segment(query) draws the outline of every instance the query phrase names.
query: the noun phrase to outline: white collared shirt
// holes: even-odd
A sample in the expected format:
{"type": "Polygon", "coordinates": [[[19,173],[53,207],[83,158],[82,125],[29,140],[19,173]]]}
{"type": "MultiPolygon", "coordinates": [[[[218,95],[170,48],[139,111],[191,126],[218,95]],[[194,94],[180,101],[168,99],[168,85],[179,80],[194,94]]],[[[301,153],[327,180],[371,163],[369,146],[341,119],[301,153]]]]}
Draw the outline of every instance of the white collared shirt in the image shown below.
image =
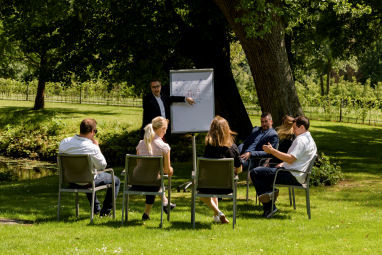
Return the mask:
{"type": "Polygon", "coordinates": [[[76,154],[89,154],[92,161],[95,169],[98,170],[102,170],[106,168],[107,164],[105,158],[101,152],[99,146],[94,144],[90,139],[76,135],[75,136],[66,138],[61,141],[59,148],[59,153],[76,154]]]}
{"type": "MultiPolygon", "coordinates": [[[[301,134],[296,137],[292,144],[287,153],[293,155],[296,159],[292,164],[284,163],[283,167],[287,169],[296,169],[301,171],[306,172],[310,162],[313,158],[317,152],[317,148],[315,143],[309,131],[301,134]]],[[[292,172],[293,176],[301,183],[305,182],[305,174],[303,173],[292,172]]]]}
{"type": "Polygon", "coordinates": [[[154,96],[157,101],[160,108],[161,116],[165,118],[166,118],[165,109],[164,104],[160,96],[158,97],[154,95],[154,96]]]}

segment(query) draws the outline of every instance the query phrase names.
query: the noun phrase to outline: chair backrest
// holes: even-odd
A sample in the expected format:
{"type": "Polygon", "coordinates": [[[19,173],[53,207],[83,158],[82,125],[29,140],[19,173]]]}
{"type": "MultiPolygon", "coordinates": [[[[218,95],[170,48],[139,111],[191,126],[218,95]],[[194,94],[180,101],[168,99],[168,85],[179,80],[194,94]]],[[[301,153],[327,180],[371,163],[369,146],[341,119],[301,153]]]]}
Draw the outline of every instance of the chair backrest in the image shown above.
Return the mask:
{"type": "Polygon", "coordinates": [[[233,189],[234,185],[234,158],[225,158],[219,159],[205,158],[199,157],[197,161],[196,180],[196,188],[206,188],[229,189],[233,189]]]}
{"type": "Polygon", "coordinates": [[[59,153],[57,158],[59,170],[60,179],[61,183],[62,181],[70,183],[91,183],[94,179],[94,168],[90,156],[87,154],[75,155],[59,153]]]}
{"type": "Polygon", "coordinates": [[[313,167],[315,161],[318,155],[316,153],[313,158],[311,160],[309,164],[306,172],[307,174],[306,173],[306,178],[305,183],[309,183],[310,177],[313,167]]]}
{"type": "Polygon", "coordinates": [[[127,173],[125,176],[128,185],[154,186],[161,186],[161,181],[163,178],[163,156],[146,156],[134,155],[126,154],[125,169],[127,173]]]}

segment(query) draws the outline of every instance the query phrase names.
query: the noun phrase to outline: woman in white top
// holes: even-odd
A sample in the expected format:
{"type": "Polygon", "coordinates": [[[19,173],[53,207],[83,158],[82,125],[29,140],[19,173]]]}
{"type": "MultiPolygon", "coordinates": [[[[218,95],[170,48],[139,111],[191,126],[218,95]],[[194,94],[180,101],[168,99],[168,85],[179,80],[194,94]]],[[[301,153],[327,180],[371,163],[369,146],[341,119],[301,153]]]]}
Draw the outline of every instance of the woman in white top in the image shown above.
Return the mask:
{"type": "MultiPolygon", "coordinates": [[[[144,155],[163,156],[163,166],[164,174],[173,175],[173,169],[170,162],[170,146],[162,140],[167,130],[168,124],[168,120],[162,117],[157,117],[153,119],[151,123],[145,126],[144,140],[140,140],[140,141],[136,148],[138,155],[144,155]]],[[[149,215],[155,199],[155,196],[151,195],[146,195],[146,202],[144,212],[142,216],[142,220],[148,220],[150,219],[149,215]]],[[[139,190],[152,191],[156,192],[159,191],[160,187],[134,186],[134,190],[139,190]]],[[[167,208],[168,201],[166,197],[164,198],[163,204],[165,213],[168,213],[167,208]]],[[[139,172],[134,171],[134,175],[144,174],[144,172],[138,173],[141,172],[137,169],[139,172]]],[[[170,205],[171,210],[176,207],[175,203],[170,205]]]]}

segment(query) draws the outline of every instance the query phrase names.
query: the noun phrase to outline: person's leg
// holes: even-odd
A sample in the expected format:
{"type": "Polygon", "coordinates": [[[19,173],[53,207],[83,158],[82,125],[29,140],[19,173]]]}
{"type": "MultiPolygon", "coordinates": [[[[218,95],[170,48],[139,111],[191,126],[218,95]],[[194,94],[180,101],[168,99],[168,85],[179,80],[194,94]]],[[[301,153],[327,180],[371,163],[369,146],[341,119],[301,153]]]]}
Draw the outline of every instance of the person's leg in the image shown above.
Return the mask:
{"type": "Polygon", "coordinates": [[[258,195],[261,195],[265,193],[270,192],[272,191],[273,183],[276,170],[276,168],[264,167],[257,167],[253,169],[252,169],[250,173],[250,176],[255,188],[258,195]]]}
{"type": "MultiPolygon", "coordinates": [[[[107,214],[110,213],[110,212],[113,207],[113,206],[112,187],[108,188],[103,202],[103,206],[101,210],[103,214],[107,214]]],[[[111,184],[112,184],[112,175],[108,173],[104,172],[97,174],[97,175],[95,179],[95,186],[97,187],[102,185],[111,184]]],[[[120,179],[116,176],[114,176],[115,188],[115,199],[118,195],[120,186],[120,179]]]]}
{"type": "Polygon", "coordinates": [[[261,195],[266,196],[263,194],[270,192],[272,192],[273,186],[274,177],[276,172],[276,168],[262,167],[258,167],[253,169],[250,173],[251,179],[255,187],[256,191],[259,196],[259,200],[263,203],[263,209],[264,211],[263,216],[266,216],[265,217],[270,213],[271,209],[271,201],[265,201],[261,199],[261,195]]]}
{"type": "Polygon", "coordinates": [[[200,197],[200,200],[203,202],[210,208],[214,211],[214,215],[218,215],[218,214],[220,211],[218,207],[217,206],[217,202],[216,204],[214,200],[213,202],[213,198],[205,197],[200,197]]]}
{"type": "MultiPolygon", "coordinates": [[[[95,193],[94,211],[94,214],[98,214],[99,213],[101,209],[99,199],[98,201],[97,197],[95,193]]],[[[82,189],[90,187],[87,185],[79,185],[75,183],[70,183],[70,187],[73,188],[82,189]]],[[[86,195],[90,205],[91,207],[92,201],[92,193],[86,193],[86,195]]]]}

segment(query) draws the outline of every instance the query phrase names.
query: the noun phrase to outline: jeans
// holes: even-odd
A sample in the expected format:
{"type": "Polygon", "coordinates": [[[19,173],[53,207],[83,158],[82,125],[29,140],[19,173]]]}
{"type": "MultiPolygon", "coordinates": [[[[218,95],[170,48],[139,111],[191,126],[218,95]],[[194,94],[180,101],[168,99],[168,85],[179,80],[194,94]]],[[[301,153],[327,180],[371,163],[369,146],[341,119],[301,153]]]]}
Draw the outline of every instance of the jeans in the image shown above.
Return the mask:
{"type": "MultiPolygon", "coordinates": [[[[95,187],[96,187],[108,184],[112,184],[111,174],[109,173],[104,172],[97,174],[94,181],[95,181],[95,187]]],[[[108,188],[103,203],[103,210],[109,210],[113,208],[112,199],[112,187],[108,188]]],[[[115,186],[115,199],[118,195],[118,194],[120,186],[120,179],[116,176],[114,176],[115,186]]],[[[99,201],[96,194],[95,195],[94,208],[94,212],[98,212],[101,210],[99,201]]],[[[92,194],[90,193],[86,193],[88,199],[91,206],[92,198],[92,194]]],[[[82,185],[74,184],[72,182],[71,186],[74,187],[83,188],[83,186],[82,185]]]]}

